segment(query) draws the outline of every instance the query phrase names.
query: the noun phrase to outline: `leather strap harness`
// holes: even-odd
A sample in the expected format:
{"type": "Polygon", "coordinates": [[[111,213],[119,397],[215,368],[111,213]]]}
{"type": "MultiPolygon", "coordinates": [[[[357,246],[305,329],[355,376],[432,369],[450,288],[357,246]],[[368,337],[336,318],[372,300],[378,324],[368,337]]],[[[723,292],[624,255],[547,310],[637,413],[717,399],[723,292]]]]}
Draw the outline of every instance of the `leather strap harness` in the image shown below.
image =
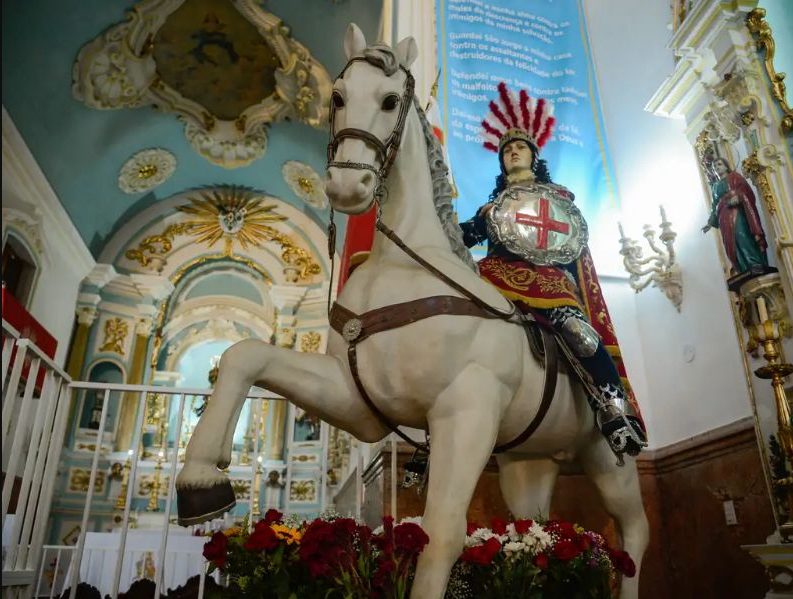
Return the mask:
{"type": "MultiPolygon", "coordinates": [[[[374,403],[369,396],[360,377],[357,360],[357,344],[376,333],[395,329],[434,316],[445,315],[469,316],[492,319],[498,317],[476,305],[473,301],[455,296],[434,296],[386,306],[358,315],[335,302],[330,314],[330,324],[348,343],[348,357],[351,374],[358,390],[366,404],[385,426],[411,445],[427,452],[427,446],[417,442],[401,431],[374,403]]],[[[539,327],[544,347],[544,385],[539,409],[525,430],[516,438],[495,448],[493,453],[499,453],[513,448],[525,442],[539,426],[548,410],[555,392],[558,369],[558,358],[556,342],[552,335],[546,328],[535,321],[529,321],[526,326],[533,324],[539,327]]]]}
{"type": "MultiPolygon", "coordinates": [[[[464,296],[435,296],[387,306],[357,315],[335,302],[329,312],[330,325],[349,343],[348,352],[349,367],[358,391],[369,408],[386,427],[418,450],[429,453],[429,444],[416,442],[400,430],[371,400],[360,377],[357,358],[357,344],[372,335],[401,327],[433,316],[444,315],[466,316],[492,319],[496,318],[524,326],[531,347],[529,326],[537,326],[544,346],[544,384],[539,409],[525,430],[513,440],[494,448],[494,454],[516,447],[526,441],[540,425],[550,406],[556,387],[558,368],[558,356],[556,340],[552,332],[528,314],[522,314],[512,302],[509,311],[503,311],[489,304],[439,270],[408,247],[398,235],[384,224],[380,217],[380,203],[385,194],[385,181],[398,153],[403,131],[414,95],[415,82],[409,70],[399,65],[406,77],[404,90],[399,102],[399,111],[394,129],[384,142],[367,131],[355,128],[335,129],[336,108],[332,101],[330,108],[330,126],[331,138],[327,148],[328,167],[370,170],[376,175],[376,182],[372,202],[377,205],[377,229],[421,266],[464,296]],[[375,149],[380,167],[364,163],[334,160],[340,142],[349,138],[361,140],[375,149]]],[[[332,259],[335,248],[335,229],[332,210],[329,240],[329,252],[332,259]]],[[[348,62],[339,77],[355,62],[362,61],[384,68],[364,57],[355,57],[348,62]]]]}

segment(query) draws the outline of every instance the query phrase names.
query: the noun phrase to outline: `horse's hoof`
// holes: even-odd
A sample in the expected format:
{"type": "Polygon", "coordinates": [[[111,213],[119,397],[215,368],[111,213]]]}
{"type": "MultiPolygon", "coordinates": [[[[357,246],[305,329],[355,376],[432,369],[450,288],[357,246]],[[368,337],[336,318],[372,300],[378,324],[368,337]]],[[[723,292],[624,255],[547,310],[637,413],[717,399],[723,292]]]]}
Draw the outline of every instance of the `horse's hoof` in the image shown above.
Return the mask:
{"type": "Polygon", "coordinates": [[[207,488],[189,488],[177,489],[178,524],[182,526],[188,526],[202,523],[215,519],[233,508],[236,504],[235,495],[232,487],[228,479],[207,488]]]}

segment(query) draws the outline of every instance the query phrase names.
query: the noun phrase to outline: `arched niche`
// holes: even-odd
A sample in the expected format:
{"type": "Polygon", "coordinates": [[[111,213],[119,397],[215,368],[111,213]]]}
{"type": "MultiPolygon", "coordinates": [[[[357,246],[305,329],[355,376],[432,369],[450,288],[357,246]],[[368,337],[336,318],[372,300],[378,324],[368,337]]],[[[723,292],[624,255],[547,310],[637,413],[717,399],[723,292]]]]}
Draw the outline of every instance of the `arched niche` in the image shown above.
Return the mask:
{"type": "MultiPolygon", "coordinates": [[[[98,431],[105,398],[105,390],[86,390],[83,395],[77,424],[78,432],[94,436],[98,431]]],[[[90,367],[87,378],[88,382],[118,384],[124,382],[125,375],[121,366],[113,361],[103,359],[95,363],[90,367]]],[[[106,397],[110,400],[104,433],[112,433],[115,429],[116,421],[120,410],[121,392],[109,392],[106,397]]]]}
{"type": "Polygon", "coordinates": [[[40,261],[35,251],[24,235],[10,227],[5,230],[2,249],[2,280],[5,288],[22,306],[28,307],[33,296],[40,269],[40,261]]]}

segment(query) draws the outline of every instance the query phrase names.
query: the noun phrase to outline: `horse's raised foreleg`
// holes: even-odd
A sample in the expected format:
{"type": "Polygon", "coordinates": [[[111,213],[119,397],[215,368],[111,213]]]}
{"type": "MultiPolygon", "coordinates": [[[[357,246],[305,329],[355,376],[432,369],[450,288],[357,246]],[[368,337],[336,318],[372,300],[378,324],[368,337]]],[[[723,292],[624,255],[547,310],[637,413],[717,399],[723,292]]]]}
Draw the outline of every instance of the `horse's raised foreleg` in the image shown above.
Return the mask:
{"type": "Polygon", "coordinates": [[[475,486],[494,447],[503,406],[508,398],[508,391],[489,371],[477,365],[471,365],[462,372],[449,387],[442,392],[428,415],[431,449],[428,491],[422,525],[431,541],[419,557],[411,599],[443,599],[452,566],[461,553],[465,538],[466,514],[475,486]]]}
{"type": "Polygon", "coordinates": [[[623,577],[620,595],[620,599],[637,599],[639,595],[639,575],[643,556],[649,541],[649,526],[644,509],[636,464],[633,458],[625,457],[625,466],[617,467],[614,455],[600,435],[596,433],[593,439],[580,454],[580,461],[584,471],[597,487],[607,511],[616,521],[622,537],[623,549],[629,553],[636,565],[636,575],[631,578],[623,577]]]}
{"type": "Polygon", "coordinates": [[[364,440],[377,440],[387,433],[362,401],[346,371],[346,364],[334,357],[320,354],[296,352],[255,340],[245,340],[234,345],[224,352],[219,365],[218,376],[213,393],[187,447],[184,466],[177,479],[176,485],[179,493],[180,521],[185,524],[195,523],[216,517],[234,504],[227,476],[217,468],[227,466],[231,459],[231,438],[244,401],[252,385],[260,386],[283,396],[307,411],[364,440]]]}
{"type": "Polygon", "coordinates": [[[500,488],[505,502],[510,511],[515,518],[534,518],[540,515],[547,518],[549,514],[552,495],[559,469],[559,465],[551,459],[547,458],[532,459],[511,453],[498,454],[499,476],[500,488]]]}

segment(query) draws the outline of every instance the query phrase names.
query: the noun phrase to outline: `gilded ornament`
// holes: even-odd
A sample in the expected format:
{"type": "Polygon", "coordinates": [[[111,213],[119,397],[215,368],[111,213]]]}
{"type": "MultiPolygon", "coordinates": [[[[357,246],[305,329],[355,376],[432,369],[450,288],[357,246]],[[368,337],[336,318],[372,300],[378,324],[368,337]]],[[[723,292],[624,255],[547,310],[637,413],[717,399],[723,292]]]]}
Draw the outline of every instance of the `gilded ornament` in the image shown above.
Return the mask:
{"type": "Polygon", "coordinates": [[[318,209],[325,209],[328,205],[328,200],[324,190],[324,186],[320,177],[312,167],[302,162],[293,160],[285,162],[282,168],[282,174],[285,180],[295,194],[311,206],[318,209]]]}
{"type": "Polygon", "coordinates": [[[99,350],[101,352],[113,352],[123,356],[125,355],[124,348],[125,343],[129,330],[129,326],[126,321],[117,317],[106,320],[104,327],[104,340],[99,350]]]}
{"type": "Polygon", "coordinates": [[[781,125],[782,130],[787,133],[793,131],[793,111],[787,102],[786,91],[786,86],[784,82],[785,73],[777,73],[774,66],[774,60],[776,45],[771,28],[765,20],[766,10],[762,8],[757,8],[748,13],[746,20],[747,27],[757,43],[758,50],[765,50],[764,65],[772,87],[772,93],[778,102],[783,113],[783,117],[781,125]]]}
{"type": "MultiPolygon", "coordinates": [[[[89,487],[91,471],[78,468],[73,468],[70,470],[69,485],[69,491],[83,493],[87,493],[89,487]]],[[[102,471],[97,471],[94,483],[94,493],[101,494],[104,490],[106,473],[102,471]]]]}
{"type": "Polygon", "coordinates": [[[251,487],[250,485],[250,481],[243,479],[231,479],[232,488],[237,499],[242,500],[249,498],[250,491],[251,487]]]}
{"type": "Polygon", "coordinates": [[[274,15],[264,10],[258,0],[237,0],[233,3],[217,3],[210,0],[140,0],[124,22],[113,25],[81,49],[73,69],[73,95],[91,108],[116,109],[153,105],[160,110],[176,114],[185,124],[185,135],[198,153],[208,160],[225,168],[234,168],[248,164],[263,154],[266,147],[266,126],[292,117],[315,127],[323,127],[327,121],[331,82],[328,73],[303,45],[292,38],[288,28],[274,15]]]}
{"type": "Polygon", "coordinates": [[[299,268],[299,278],[306,279],[321,272],[321,268],[306,250],[297,247],[290,237],[273,228],[270,223],[284,221],[287,217],[274,213],[275,205],[263,203],[263,197],[248,189],[236,186],[231,186],[196,192],[197,196],[189,198],[190,204],[179,206],[177,210],[192,217],[188,220],[170,225],[162,233],[145,237],[136,247],[127,251],[124,255],[144,267],[170,253],[176,236],[187,235],[195,238],[197,242],[212,247],[222,239],[224,243],[224,256],[233,257],[233,245],[236,240],[246,250],[249,246],[261,247],[264,242],[273,241],[282,247],[281,259],[288,265],[299,268]]]}
{"type": "Polygon", "coordinates": [[[300,351],[307,353],[315,353],[319,351],[322,337],[320,333],[313,331],[302,335],[300,342],[300,351]]]}
{"type": "Polygon", "coordinates": [[[290,484],[289,495],[290,501],[311,502],[316,501],[316,482],[313,480],[292,480],[290,484]]]}
{"type": "Polygon", "coordinates": [[[766,173],[768,166],[762,164],[759,159],[757,149],[749,156],[742,161],[742,170],[745,176],[749,178],[753,181],[765,203],[766,207],[770,214],[775,214],[777,209],[776,200],[770,183],[766,173]]]}
{"type": "Polygon", "coordinates": [[[174,171],[176,166],[176,159],[173,154],[163,149],[157,148],[139,151],[126,161],[119,172],[118,181],[119,188],[126,193],[133,194],[148,191],[158,186],[168,179],[174,171]]]}

